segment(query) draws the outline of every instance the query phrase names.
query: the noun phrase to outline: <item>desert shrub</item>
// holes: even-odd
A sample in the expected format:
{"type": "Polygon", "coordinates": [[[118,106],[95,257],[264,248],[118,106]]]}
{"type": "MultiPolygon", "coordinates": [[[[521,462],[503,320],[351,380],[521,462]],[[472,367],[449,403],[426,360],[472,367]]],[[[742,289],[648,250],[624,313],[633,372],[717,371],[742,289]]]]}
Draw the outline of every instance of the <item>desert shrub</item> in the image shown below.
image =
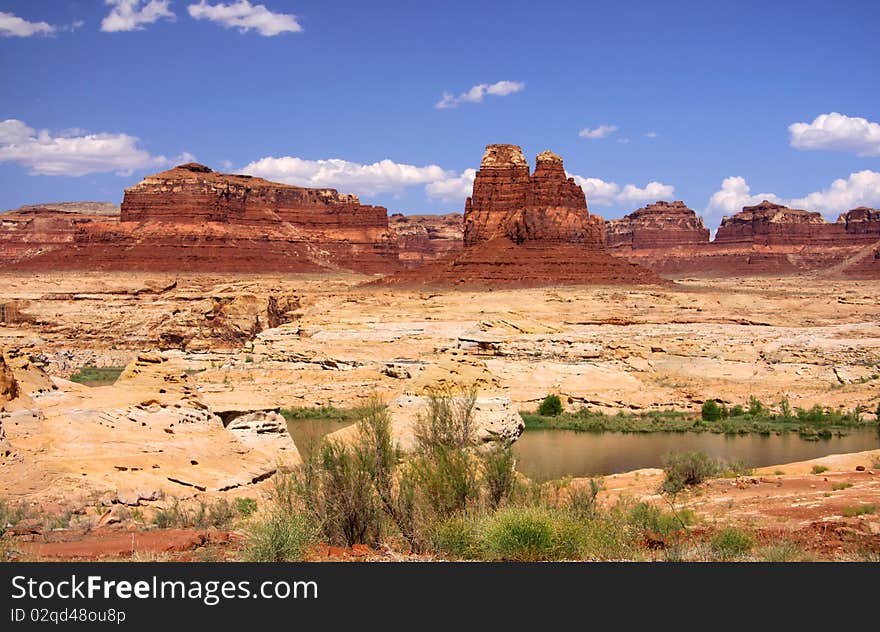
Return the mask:
{"type": "Polygon", "coordinates": [[[475,434],[474,408],[476,401],[476,388],[469,388],[458,393],[452,390],[436,389],[429,391],[426,415],[420,415],[416,428],[416,440],[421,451],[429,453],[439,448],[468,448],[474,445],[475,434]]]}
{"type": "Polygon", "coordinates": [[[792,542],[788,541],[783,541],[761,548],[758,552],[760,559],[765,562],[800,562],[809,561],[809,556],[799,546],[792,542]]]}
{"type": "Polygon", "coordinates": [[[783,398],[780,405],[781,411],[781,416],[783,420],[788,420],[792,419],[792,410],[789,402],[787,398],[783,398]]]}
{"type": "Polygon", "coordinates": [[[257,511],[257,502],[254,498],[246,497],[239,497],[235,499],[235,510],[242,518],[247,518],[257,511]]]}
{"type": "Polygon", "coordinates": [[[204,526],[223,527],[230,525],[237,516],[236,507],[225,498],[222,498],[216,502],[207,506],[206,518],[204,526]]]}
{"type": "Polygon", "coordinates": [[[644,534],[651,533],[668,536],[684,529],[695,521],[694,513],[688,509],[683,509],[677,512],[665,512],[650,503],[640,502],[635,505],[629,510],[628,521],[639,532],[644,534]]]}
{"type": "Polygon", "coordinates": [[[171,504],[157,510],[153,519],[154,523],[158,528],[163,529],[177,527],[191,526],[192,522],[192,518],[189,511],[184,508],[178,499],[174,499],[171,504]]]}
{"type": "Polygon", "coordinates": [[[719,468],[717,462],[707,455],[700,452],[686,452],[684,453],[671,453],[666,455],[663,460],[663,467],[665,474],[665,478],[661,486],[661,490],[670,494],[676,494],[689,487],[697,485],[718,474],[719,468]]]}
{"type": "Polygon", "coordinates": [[[753,537],[748,533],[741,529],[730,527],[717,532],[711,539],[711,548],[714,554],[722,561],[729,561],[742,557],[751,551],[755,544],[753,537]]]}
{"type": "Polygon", "coordinates": [[[748,414],[753,417],[757,417],[763,415],[766,409],[763,403],[753,395],[750,395],[749,399],[749,403],[748,414]]]}
{"type": "Polygon", "coordinates": [[[705,421],[717,421],[722,419],[722,410],[716,401],[711,399],[705,401],[702,406],[701,413],[701,418],[705,421]]]}
{"type": "Polygon", "coordinates": [[[752,468],[748,467],[743,460],[730,460],[718,465],[722,475],[726,477],[751,476],[753,472],[752,468]]]}
{"type": "Polygon", "coordinates": [[[863,505],[842,508],[842,515],[846,517],[855,517],[863,515],[867,515],[875,513],[877,508],[876,504],[866,504],[863,505]]]}
{"type": "Polygon", "coordinates": [[[23,520],[28,517],[29,513],[27,506],[23,502],[13,506],[6,501],[0,500],[0,537],[4,536],[8,528],[16,525],[23,520]]]}
{"type": "Polygon", "coordinates": [[[582,486],[574,487],[569,484],[567,488],[568,496],[568,502],[567,507],[568,511],[579,518],[586,519],[594,517],[596,509],[596,500],[600,491],[604,488],[601,480],[590,479],[589,486],[582,486]]]}
{"type": "Polygon", "coordinates": [[[745,415],[745,411],[742,405],[736,405],[730,409],[729,414],[730,417],[741,417],[745,415]]]}
{"type": "Polygon", "coordinates": [[[845,490],[853,486],[852,485],[851,483],[844,482],[842,483],[836,483],[832,485],[832,491],[840,491],[845,490]]]}
{"type": "Polygon", "coordinates": [[[439,520],[431,526],[430,539],[433,549],[440,554],[459,559],[475,559],[481,557],[481,549],[482,525],[479,517],[469,514],[457,514],[439,520]]]}
{"type": "Polygon", "coordinates": [[[877,407],[875,410],[875,415],[878,421],[880,421],[880,402],[878,402],[877,407]]]}
{"type": "Polygon", "coordinates": [[[555,417],[562,413],[563,407],[560,397],[554,394],[552,394],[545,397],[538,407],[538,415],[545,416],[555,417]]]}
{"type": "Polygon", "coordinates": [[[282,562],[301,561],[307,551],[316,541],[316,534],[308,518],[303,513],[283,511],[275,508],[264,520],[255,525],[248,538],[244,548],[244,557],[246,561],[257,562],[282,562]]]}
{"type": "Polygon", "coordinates": [[[510,561],[530,562],[546,560],[574,559],[580,557],[584,544],[585,529],[572,517],[561,511],[532,506],[533,507],[505,507],[487,519],[483,541],[483,553],[488,559],[510,561]]]}
{"type": "Polygon", "coordinates": [[[487,493],[487,502],[490,509],[495,510],[512,494],[515,481],[515,461],[510,444],[492,446],[487,452],[482,455],[483,467],[483,478],[487,493]]]}
{"type": "Polygon", "coordinates": [[[827,471],[828,471],[829,468],[823,465],[813,465],[811,469],[812,474],[816,475],[821,474],[827,471]]]}

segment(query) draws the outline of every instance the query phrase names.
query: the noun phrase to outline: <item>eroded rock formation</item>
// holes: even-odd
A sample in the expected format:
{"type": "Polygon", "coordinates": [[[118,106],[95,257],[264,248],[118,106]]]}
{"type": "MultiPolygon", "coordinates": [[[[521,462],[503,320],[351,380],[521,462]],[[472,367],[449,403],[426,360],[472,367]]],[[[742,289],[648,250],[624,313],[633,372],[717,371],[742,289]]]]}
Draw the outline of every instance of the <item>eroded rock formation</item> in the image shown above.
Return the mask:
{"type": "Polygon", "coordinates": [[[523,287],[560,284],[635,284],[660,282],[660,278],[646,269],[610,255],[605,247],[605,224],[601,217],[589,213],[584,192],[574,181],[566,176],[561,157],[547,150],[537,157],[535,171],[532,175],[519,145],[488,145],[476,176],[472,196],[465,202],[463,250],[457,255],[444,258],[411,271],[389,276],[378,283],[387,284],[492,287],[523,287]]]}
{"type": "Polygon", "coordinates": [[[400,263],[407,267],[413,267],[459,253],[463,247],[463,216],[460,212],[441,215],[404,215],[396,212],[389,217],[389,226],[396,234],[400,263]]]}
{"type": "Polygon", "coordinates": [[[362,205],[357,197],[328,189],[311,189],[270,182],[260,178],[217,173],[205,166],[191,163],[148,177],[126,191],[119,218],[101,214],[83,215],[62,210],[34,209],[0,215],[0,265],[17,269],[116,269],[150,271],[308,272],[340,268],[370,273],[391,271],[398,267],[397,244],[388,226],[387,211],[382,207],[362,205]]]}
{"type": "Polygon", "coordinates": [[[611,220],[606,223],[607,246],[611,249],[641,249],[700,246],[708,244],[710,232],[704,225],[701,218],[681,201],[666,202],[658,201],[633,212],[621,219],[611,220]]]}
{"type": "Polygon", "coordinates": [[[841,214],[836,222],[830,224],[819,213],[789,208],[766,200],[723,219],[714,240],[709,242],[702,227],[692,212],[679,202],[669,203],[659,202],[624,217],[607,223],[608,241],[613,250],[631,261],[668,275],[783,275],[809,273],[858,278],[875,278],[880,276],[880,266],[875,261],[880,242],[880,212],[862,206],[841,214]]]}

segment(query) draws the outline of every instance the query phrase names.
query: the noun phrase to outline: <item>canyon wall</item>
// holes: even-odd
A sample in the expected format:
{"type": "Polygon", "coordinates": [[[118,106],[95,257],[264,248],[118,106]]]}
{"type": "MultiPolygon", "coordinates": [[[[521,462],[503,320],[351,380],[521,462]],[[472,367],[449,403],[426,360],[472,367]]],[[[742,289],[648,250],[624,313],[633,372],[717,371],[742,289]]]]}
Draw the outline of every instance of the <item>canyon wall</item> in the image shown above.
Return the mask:
{"type": "Polygon", "coordinates": [[[407,267],[415,267],[424,263],[437,260],[460,252],[463,247],[463,217],[461,213],[453,213],[442,215],[404,215],[396,212],[389,217],[389,227],[395,235],[401,264],[407,267]]]}
{"type": "Polygon", "coordinates": [[[40,208],[0,215],[0,245],[4,246],[0,267],[31,270],[74,269],[168,271],[265,272],[308,272],[340,269],[368,273],[383,273],[399,268],[397,241],[389,227],[386,208],[361,204],[356,196],[341,194],[331,189],[305,189],[246,176],[217,173],[205,166],[191,163],[148,177],[126,191],[119,216],[87,215],[40,208]]]}
{"type": "Polygon", "coordinates": [[[681,201],[668,202],[658,201],[633,212],[623,218],[606,222],[607,246],[611,249],[647,249],[706,245],[709,241],[710,231],[705,227],[701,218],[681,201]]]}

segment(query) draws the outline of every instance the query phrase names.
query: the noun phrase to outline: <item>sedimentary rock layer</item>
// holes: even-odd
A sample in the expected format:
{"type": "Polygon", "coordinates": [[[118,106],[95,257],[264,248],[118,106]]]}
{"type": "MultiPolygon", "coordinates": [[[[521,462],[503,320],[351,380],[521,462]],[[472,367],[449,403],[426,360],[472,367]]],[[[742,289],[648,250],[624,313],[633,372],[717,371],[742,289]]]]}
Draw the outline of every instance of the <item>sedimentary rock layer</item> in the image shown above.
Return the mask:
{"type": "Polygon", "coordinates": [[[400,263],[407,267],[413,267],[460,252],[463,247],[463,217],[461,213],[453,213],[442,215],[404,215],[396,212],[389,217],[389,226],[396,236],[400,263]]]}
{"type": "Polygon", "coordinates": [[[623,218],[606,222],[607,246],[611,249],[646,249],[704,245],[709,242],[710,233],[696,213],[681,201],[668,202],[658,201],[633,212],[623,218]]]}
{"type": "Polygon", "coordinates": [[[0,265],[17,269],[113,269],[151,271],[284,272],[307,272],[338,268],[370,273],[390,271],[398,267],[397,244],[388,228],[387,213],[383,207],[361,205],[356,196],[341,194],[331,189],[308,189],[269,182],[260,178],[216,173],[201,165],[187,164],[145,179],[126,191],[119,218],[36,208],[0,216],[0,265]]]}
{"type": "Polygon", "coordinates": [[[548,150],[538,156],[535,173],[531,174],[520,148],[514,145],[488,145],[475,179],[472,197],[467,199],[464,217],[463,251],[404,273],[388,276],[377,283],[386,284],[473,287],[528,287],[559,284],[636,284],[661,282],[659,278],[649,270],[610,255],[605,248],[605,225],[601,217],[589,214],[585,196],[581,188],[565,175],[562,159],[548,150]]]}

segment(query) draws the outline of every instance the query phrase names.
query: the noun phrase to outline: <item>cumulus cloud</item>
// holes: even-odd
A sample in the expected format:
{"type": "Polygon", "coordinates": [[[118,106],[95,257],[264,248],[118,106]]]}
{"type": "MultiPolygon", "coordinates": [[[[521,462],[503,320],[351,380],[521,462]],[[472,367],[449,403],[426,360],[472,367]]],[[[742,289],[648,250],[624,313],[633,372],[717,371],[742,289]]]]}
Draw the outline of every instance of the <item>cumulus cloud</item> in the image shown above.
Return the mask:
{"type": "Polygon", "coordinates": [[[790,144],[793,148],[804,150],[829,150],[855,153],[860,156],[880,156],[880,124],[860,117],[851,117],[835,112],[818,115],[812,123],[798,122],[789,126],[790,144]]]}
{"type": "Polygon", "coordinates": [[[614,125],[602,124],[595,128],[584,128],[579,133],[579,137],[590,139],[599,139],[604,138],[612,134],[618,130],[618,126],[614,125]]]}
{"type": "Polygon", "coordinates": [[[170,0],[105,0],[105,4],[113,7],[108,15],[101,21],[101,31],[108,32],[125,32],[139,30],[143,30],[143,25],[152,24],[163,18],[173,20],[177,16],[169,9],[170,0]]]}
{"type": "Polygon", "coordinates": [[[427,196],[431,198],[439,199],[445,202],[450,202],[461,201],[471,196],[476,173],[476,169],[467,169],[458,176],[453,176],[432,182],[427,184],[425,188],[427,196]]]}
{"type": "Polygon", "coordinates": [[[191,17],[198,20],[204,19],[215,22],[226,28],[236,28],[243,33],[253,30],[263,36],[269,37],[288,32],[296,33],[303,30],[295,15],[290,14],[274,13],[261,4],[253,5],[247,0],[240,0],[228,3],[209,4],[204,0],[200,0],[199,4],[192,4],[188,6],[188,12],[191,17]]]}
{"type": "Polygon", "coordinates": [[[791,205],[800,208],[819,211],[835,219],[837,214],[859,206],[880,207],[880,173],[869,170],[863,170],[858,172],[851,173],[846,179],[842,178],[834,180],[828,188],[791,200],[791,205]]]}
{"type": "Polygon", "coordinates": [[[600,206],[611,206],[616,204],[624,206],[629,206],[646,202],[672,198],[674,194],[674,186],[655,181],[651,181],[643,187],[639,187],[633,184],[627,184],[622,187],[616,183],[607,181],[597,178],[586,178],[576,175],[570,175],[584,191],[589,205],[600,206]]]}
{"type": "Polygon", "coordinates": [[[511,81],[504,80],[491,84],[479,84],[474,86],[467,91],[456,96],[448,92],[444,92],[440,101],[434,106],[439,109],[447,109],[457,107],[463,103],[481,103],[486,95],[501,96],[506,96],[513,93],[521,91],[525,88],[525,84],[521,82],[511,81]]]}
{"type": "Polygon", "coordinates": [[[657,132],[653,131],[650,131],[645,134],[646,138],[652,139],[656,139],[658,136],[657,132]]]}
{"type": "Polygon", "coordinates": [[[407,187],[415,185],[425,185],[447,179],[451,174],[436,165],[418,166],[397,163],[388,159],[370,164],[362,164],[339,159],[309,160],[296,157],[267,157],[250,163],[242,169],[243,173],[298,186],[314,188],[334,188],[344,192],[352,192],[365,195],[401,191],[407,187]]]}
{"type": "Polygon", "coordinates": [[[0,11],[0,36],[7,37],[30,37],[36,35],[50,35],[56,32],[59,28],[46,22],[31,22],[10,13],[0,11]]]}
{"type": "Polygon", "coordinates": [[[848,177],[834,180],[829,187],[806,195],[800,198],[784,199],[772,193],[760,193],[753,196],[745,179],[739,176],[725,178],[720,189],[711,196],[707,212],[718,214],[730,214],[738,212],[745,206],[755,205],[764,199],[791,207],[821,212],[830,220],[835,220],[838,214],[859,206],[880,206],[880,173],[868,170],[851,173],[848,177]]]}
{"type": "Polygon", "coordinates": [[[785,201],[772,193],[751,194],[751,190],[745,179],[739,175],[724,178],[720,189],[713,194],[706,209],[708,213],[723,215],[739,212],[743,206],[755,205],[765,200],[781,204],[785,201]]]}
{"type": "Polygon", "coordinates": [[[174,162],[188,162],[194,160],[192,155],[184,154],[172,160],[162,156],[154,156],[137,146],[140,139],[126,134],[88,134],[78,130],[70,130],[53,135],[47,130],[35,130],[19,120],[11,119],[0,122],[0,162],[12,162],[22,165],[28,169],[31,175],[78,176],[102,172],[114,172],[120,175],[129,175],[135,170],[156,168],[168,166],[174,162]]]}

